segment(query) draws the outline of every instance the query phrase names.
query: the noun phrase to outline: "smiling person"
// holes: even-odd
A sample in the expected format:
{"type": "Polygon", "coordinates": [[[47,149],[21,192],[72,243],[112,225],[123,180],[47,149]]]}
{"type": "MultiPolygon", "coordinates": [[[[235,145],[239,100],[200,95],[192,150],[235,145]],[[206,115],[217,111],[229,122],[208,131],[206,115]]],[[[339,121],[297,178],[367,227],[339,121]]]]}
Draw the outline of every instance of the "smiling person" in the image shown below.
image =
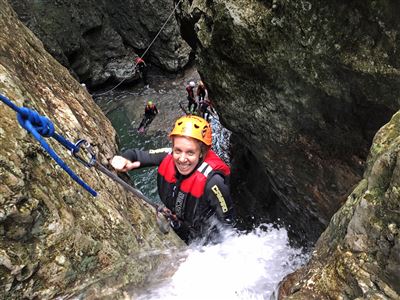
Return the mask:
{"type": "Polygon", "coordinates": [[[213,241],[218,237],[218,224],[233,225],[235,216],[233,205],[230,195],[229,181],[230,169],[211,149],[212,141],[212,133],[210,124],[201,117],[190,115],[179,118],[176,122],[174,127],[169,136],[172,142],[172,149],[163,149],[155,151],[145,151],[134,149],[125,151],[121,156],[115,156],[110,163],[117,171],[124,172],[137,168],[153,166],[158,166],[158,192],[161,200],[165,206],[161,210],[171,221],[171,226],[178,235],[187,243],[197,238],[206,237],[213,241]]]}

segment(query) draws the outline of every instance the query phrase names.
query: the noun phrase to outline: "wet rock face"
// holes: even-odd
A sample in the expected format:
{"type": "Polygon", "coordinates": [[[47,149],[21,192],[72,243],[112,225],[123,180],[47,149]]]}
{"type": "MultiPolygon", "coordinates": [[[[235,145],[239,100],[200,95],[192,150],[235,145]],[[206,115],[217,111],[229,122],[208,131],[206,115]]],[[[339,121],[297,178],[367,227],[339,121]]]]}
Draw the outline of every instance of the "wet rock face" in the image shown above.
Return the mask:
{"type": "Polygon", "coordinates": [[[284,280],[280,289],[280,299],[400,299],[399,215],[399,112],[387,123],[399,106],[400,86],[399,34],[400,24],[396,19],[400,6],[396,1],[245,1],[195,1],[182,5],[181,24],[192,24],[192,30],[185,29],[186,37],[196,49],[200,71],[224,123],[232,132],[233,180],[236,184],[237,204],[244,214],[267,214],[271,211],[289,222],[299,234],[312,242],[328,224],[316,245],[310,263],[284,280]]]}
{"type": "Polygon", "coordinates": [[[362,175],[364,164],[373,136],[377,129],[387,122],[399,106],[400,90],[399,32],[399,23],[395,20],[400,5],[394,1],[248,1],[183,1],[179,16],[183,35],[190,45],[195,47],[199,72],[209,88],[209,92],[225,126],[234,133],[232,141],[240,151],[233,174],[233,186],[253,186],[253,189],[233,191],[247,201],[238,201],[238,205],[252,205],[258,213],[269,214],[268,207],[275,206],[273,211],[283,213],[274,217],[280,217],[293,226],[307,241],[315,241],[362,175]],[[256,160],[251,166],[261,169],[252,173],[266,175],[249,178],[246,164],[239,161],[242,155],[241,161],[256,160]],[[276,195],[262,198],[265,203],[255,203],[256,195],[262,193],[264,189],[271,190],[276,195]]]}
{"type": "MultiPolygon", "coordinates": [[[[84,293],[104,296],[122,292],[127,284],[139,285],[144,282],[146,274],[162,260],[162,254],[139,260],[139,253],[157,249],[161,250],[181,245],[181,241],[171,233],[165,237],[157,228],[153,210],[122,190],[117,184],[95,170],[85,168],[70,156],[67,150],[53,139],[45,139],[54,150],[74,172],[100,194],[95,198],[85,191],[62,170],[42,148],[35,139],[19,126],[14,110],[0,102],[0,274],[2,289],[0,293],[4,299],[52,299],[58,296],[84,293]]],[[[117,151],[115,131],[91,97],[69,73],[45,51],[40,41],[20,22],[6,0],[0,1],[0,92],[19,106],[25,105],[52,119],[57,132],[72,142],[82,137],[93,144],[99,161],[106,163],[117,151]]]]}
{"type": "MultiPolygon", "coordinates": [[[[46,49],[61,63],[69,69],[81,81],[87,82],[91,86],[101,85],[108,80],[112,81],[131,80],[137,78],[137,74],[134,74],[134,58],[138,55],[142,55],[164,23],[174,7],[172,1],[147,1],[141,0],[131,1],[127,0],[115,1],[17,1],[9,0],[22,21],[42,40],[46,49]]],[[[181,38],[175,19],[172,17],[147,53],[144,58],[148,63],[152,63],[168,71],[176,71],[187,65],[189,58],[190,48],[181,38]]]]}
{"type": "Polygon", "coordinates": [[[334,216],[329,225],[318,241],[310,263],[301,269],[285,278],[280,289],[280,299],[400,299],[400,229],[399,199],[400,173],[399,159],[400,151],[400,112],[393,116],[391,121],[379,130],[375,137],[367,163],[367,169],[362,180],[348,197],[346,202],[334,216]]]}

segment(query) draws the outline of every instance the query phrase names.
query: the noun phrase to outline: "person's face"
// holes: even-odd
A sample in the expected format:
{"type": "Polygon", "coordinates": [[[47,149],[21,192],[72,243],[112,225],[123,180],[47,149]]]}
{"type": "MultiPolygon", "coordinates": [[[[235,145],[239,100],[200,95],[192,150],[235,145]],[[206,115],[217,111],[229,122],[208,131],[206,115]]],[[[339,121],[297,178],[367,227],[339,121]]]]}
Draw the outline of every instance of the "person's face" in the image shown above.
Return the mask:
{"type": "Polygon", "coordinates": [[[174,162],[176,167],[180,174],[184,175],[188,175],[194,170],[198,163],[200,159],[201,153],[200,143],[194,139],[186,137],[175,136],[173,139],[173,146],[172,153],[174,162]]]}

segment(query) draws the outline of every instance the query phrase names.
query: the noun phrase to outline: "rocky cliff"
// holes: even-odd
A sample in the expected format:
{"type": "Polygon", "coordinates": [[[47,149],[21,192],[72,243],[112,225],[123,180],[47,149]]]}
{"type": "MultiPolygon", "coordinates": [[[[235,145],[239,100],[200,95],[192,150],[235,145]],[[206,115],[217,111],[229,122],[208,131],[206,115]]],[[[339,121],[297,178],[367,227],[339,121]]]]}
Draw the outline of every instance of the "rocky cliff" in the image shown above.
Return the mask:
{"type": "MultiPolygon", "coordinates": [[[[172,233],[163,236],[155,223],[153,210],[147,205],[123,191],[118,185],[94,169],[87,169],[68,154],[67,150],[53,139],[46,140],[60,156],[79,176],[100,194],[95,198],[85,191],[64,172],[41,147],[35,139],[19,126],[14,111],[0,103],[0,256],[1,295],[6,299],[47,299],[62,295],[82,294],[88,296],[122,294],[127,285],[142,285],[147,275],[164,258],[163,250],[180,246],[182,242],[172,233]],[[153,255],[141,256],[151,250],[153,255]]],[[[0,93],[13,100],[19,106],[25,105],[50,118],[54,123],[56,131],[71,141],[84,137],[94,145],[100,161],[104,162],[117,151],[115,131],[87,92],[72,78],[67,69],[54,60],[44,49],[42,43],[19,21],[6,0],[0,0],[0,93]]]]}
{"type": "Polygon", "coordinates": [[[172,16],[158,36],[157,35],[174,8],[173,2],[166,0],[160,1],[146,0],[96,1],[22,1],[9,0],[21,19],[42,41],[47,51],[53,55],[58,61],[69,69],[76,77],[92,86],[100,85],[108,81],[121,82],[137,78],[133,71],[134,67],[134,58],[147,52],[144,57],[147,63],[152,63],[167,71],[176,71],[184,67],[189,61],[190,47],[182,40],[174,17],[172,16]],[[150,49],[146,51],[150,45],[150,49]]]}
{"type": "Polygon", "coordinates": [[[199,1],[183,2],[179,12],[181,29],[184,37],[196,51],[199,72],[207,85],[211,96],[225,126],[232,131],[233,181],[241,215],[252,214],[263,215],[268,219],[281,218],[297,232],[298,237],[313,242],[327,226],[320,238],[309,264],[285,280],[280,291],[280,298],[301,299],[399,299],[400,266],[399,245],[400,204],[398,192],[399,114],[392,115],[399,109],[400,89],[400,24],[397,18],[400,8],[397,1],[259,1],[255,0],[211,1],[199,1]],[[373,135],[386,123],[377,134],[372,146],[373,135]]]}
{"type": "Polygon", "coordinates": [[[399,24],[396,20],[400,5],[393,1],[353,1],[349,3],[341,1],[218,1],[202,1],[182,2],[179,13],[182,35],[195,50],[199,72],[207,85],[211,96],[225,126],[232,131],[233,181],[238,199],[247,199],[241,210],[241,215],[262,214],[268,219],[281,218],[295,227],[299,237],[304,237],[310,241],[315,241],[328,224],[330,219],[362,177],[364,165],[373,136],[378,129],[387,122],[399,106],[400,93],[399,24]]]}
{"type": "Polygon", "coordinates": [[[310,263],[305,267],[288,276],[280,288],[280,299],[400,299],[400,196],[399,192],[400,182],[400,111],[393,117],[375,136],[364,177],[348,197],[346,202],[334,216],[329,225],[318,241],[310,263]]]}

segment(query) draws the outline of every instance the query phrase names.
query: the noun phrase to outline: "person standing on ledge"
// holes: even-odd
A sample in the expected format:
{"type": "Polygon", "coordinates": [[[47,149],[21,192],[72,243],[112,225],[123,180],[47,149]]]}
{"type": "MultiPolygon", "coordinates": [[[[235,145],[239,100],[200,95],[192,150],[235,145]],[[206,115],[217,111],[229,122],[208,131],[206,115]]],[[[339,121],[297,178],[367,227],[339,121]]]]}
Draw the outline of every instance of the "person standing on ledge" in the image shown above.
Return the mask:
{"type": "Polygon", "coordinates": [[[196,85],[194,81],[190,81],[188,85],[186,86],[188,105],[188,110],[189,114],[192,114],[196,112],[197,106],[198,106],[195,98],[194,89],[196,85]]]}
{"type": "Polygon", "coordinates": [[[143,81],[144,86],[146,89],[149,88],[147,73],[148,72],[147,67],[147,65],[144,60],[140,57],[136,57],[135,60],[135,64],[136,68],[139,72],[139,75],[140,77],[143,81]]]}
{"type": "Polygon", "coordinates": [[[146,151],[135,149],[127,150],[120,156],[114,156],[111,162],[112,167],[119,172],[126,172],[136,168],[158,166],[158,192],[161,200],[164,205],[160,210],[170,221],[171,226],[181,239],[188,243],[196,239],[204,237],[209,242],[217,242],[220,236],[219,229],[225,226],[233,226],[235,222],[235,213],[229,187],[230,168],[211,150],[212,140],[212,132],[210,124],[202,118],[194,115],[188,115],[178,119],[169,136],[172,142],[172,149],[159,151],[146,151]]]}
{"type": "Polygon", "coordinates": [[[202,103],[204,100],[208,98],[208,92],[206,87],[203,81],[201,79],[198,83],[196,93],[198,100],[197,98],[198,103],[202,103]]]}

